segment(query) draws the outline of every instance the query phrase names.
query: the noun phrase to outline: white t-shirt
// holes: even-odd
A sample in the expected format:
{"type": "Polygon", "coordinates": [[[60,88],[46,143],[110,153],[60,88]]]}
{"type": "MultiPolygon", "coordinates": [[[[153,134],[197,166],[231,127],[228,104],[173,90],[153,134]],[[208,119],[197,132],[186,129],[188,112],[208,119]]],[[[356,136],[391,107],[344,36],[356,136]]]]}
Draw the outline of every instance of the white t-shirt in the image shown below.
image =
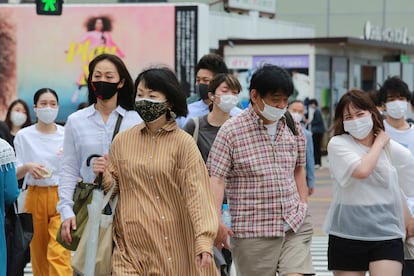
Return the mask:
{"type": "MultiPolygon", "coordinates": [[[[414,154],[414,125],[411,125],[409,129],[405,130],[399,130],[390,125],[386,120],[383,121],[386,133],[394,140],[410,150],[413,156],[414,154]]],[[[414,238],[411,238],[406,241],[405,252],[405,259],[414,259],[414,238]]],[[[414,197],[406,196],[407,204],[409,210],[412,216],[414,216],[414,197]]],[[[413,181],[412,179],[406,181],[413,181]]]]}
{"type": "Polygon", "coordinates": [[[377,241],[398,238],[405,238],[405,227],[401,200],[400,187],[408,196],[414,196],[414,190],[410,186],[410,180],[414,179],[414,156],[405,148],[391,139],[389,147],[392,162],[383,150],[373,172],[366,179],[357,179],[352,177],[352,173],[360,163],[363,156],[368,152],[369,148],[357,143],[348,133],[332,137],[328,144],[328,154],[330,171],[333,178],[333,200],[323,229],[330,234],[345,238],[358,240],[377,241]]]}
{"type": "Polygon", "coordinates": [[[55,133],[47,134],[39,132],[36,128],[35,124],[30,126],[26,127],[17,132],[14,141],[16,156],[16,167],[18,168],[29,162],[39,163],[45,166],[51,173],[51,177],[40,179],[34,179],[28,172],[25,177],[25,182],[27,185],[46,186],[51,186],[58,185],[60,179],[61,169],[61,162],[63,154],[64,126],[56,125],[57,129],[55,133]]]}

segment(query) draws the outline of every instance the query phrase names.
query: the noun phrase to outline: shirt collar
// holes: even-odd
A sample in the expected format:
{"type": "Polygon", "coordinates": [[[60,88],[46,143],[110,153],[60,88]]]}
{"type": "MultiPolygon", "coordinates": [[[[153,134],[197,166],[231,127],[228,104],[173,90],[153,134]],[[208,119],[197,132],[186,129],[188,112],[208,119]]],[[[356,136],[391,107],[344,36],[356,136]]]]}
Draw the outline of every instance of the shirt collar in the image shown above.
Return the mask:
{"type": "MultiPolygon", "coordinates": [[[[93,104],[85,108],[86,109],[87,117],[88,117],[92,116],[99,112],[95,109],[95,105],[93,104]]],[[[123,116],[121,117],[125,117],[127,111],[122,107],[118,105],[115,110],[112,111],[112,113],[118,113],[116,114],[123,116]]]]}

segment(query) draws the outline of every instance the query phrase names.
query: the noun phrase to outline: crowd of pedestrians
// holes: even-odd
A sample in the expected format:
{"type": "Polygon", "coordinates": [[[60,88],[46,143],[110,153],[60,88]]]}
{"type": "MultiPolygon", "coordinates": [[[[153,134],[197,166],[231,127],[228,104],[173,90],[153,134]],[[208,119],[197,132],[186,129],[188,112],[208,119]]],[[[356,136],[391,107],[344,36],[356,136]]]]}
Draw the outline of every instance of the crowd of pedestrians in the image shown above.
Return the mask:
{"type": "MultiPolygon", "coordinates": [[[[254,72],[249,83],[250,102],[244,110],[238,108],[238,95],[242,89],[238,80],[228,69],[222,58],[214,53],[202,57],[196,67],[196,95],[187,99],[174,72],[163,65],[146,68],[133,80],[123,60],[113,54],[100,54],[89,63],[88,90],[88,104],[70,115],[63,126],[55,123],[59,110],[59,91],[44,87],[34,93],[33,104],[34,124],[31,119],[29,105],[20,99],[11,103],[4,122],[0,122],[0,209],[4,214],[16,200],[20,191],[25,194],[24,211],[32,214],[34,233],[30,246],[30,258],[34,275],[72,275],[71,252],[55,241],[58,231],[65,243],[72,244],[72,232],[77,230],[76,215],[73,209],[75,188],[78,182],[93,183],[101,173],[104,192],[112,189],[119,197],[113,227],[112,275],[230,275],[231,265],[239,276],[261,275],[280,276],[314,275],[310,248],[313,234],[312,218],[308,208],[308,199],[315,191],[315,169],[320,167],[327,127],[316,99],[288,101],[295,91],[292,76],[284,69],[274,65],[263,65],[254,72]],[[231,227],[221,220],[223,203],[230,207],[231,227]],[[96,155],[91,166],[86,163],[90,155],[96,155]]],[[[414,275],[414,191],[409,183],[414,177],[414,127],[406,117],[408,107],[413,98],[406,83],[397,77],[389,77],[378,91],[370,94],[355,88],[347,92],[337,102],[327,149],[334,194],[323,229],[329,236],[328,267],[336,276],[379,275],[414,275]]],[[[6,275],[7,257],[4,226],[4,216],[0,216],[0,276],[6,275]]]]}

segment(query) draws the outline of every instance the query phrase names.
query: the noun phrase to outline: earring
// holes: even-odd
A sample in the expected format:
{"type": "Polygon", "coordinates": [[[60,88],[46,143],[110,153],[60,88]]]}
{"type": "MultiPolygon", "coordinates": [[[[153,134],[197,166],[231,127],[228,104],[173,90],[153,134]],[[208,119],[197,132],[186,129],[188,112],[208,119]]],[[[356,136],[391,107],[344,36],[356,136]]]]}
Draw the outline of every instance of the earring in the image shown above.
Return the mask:
{"type": "Polygon", "coordinates": [[[171,109],[172,108],[168,108],[169,117],[175,119],[176,119],[177,116],[176,115],[171,109]]]}

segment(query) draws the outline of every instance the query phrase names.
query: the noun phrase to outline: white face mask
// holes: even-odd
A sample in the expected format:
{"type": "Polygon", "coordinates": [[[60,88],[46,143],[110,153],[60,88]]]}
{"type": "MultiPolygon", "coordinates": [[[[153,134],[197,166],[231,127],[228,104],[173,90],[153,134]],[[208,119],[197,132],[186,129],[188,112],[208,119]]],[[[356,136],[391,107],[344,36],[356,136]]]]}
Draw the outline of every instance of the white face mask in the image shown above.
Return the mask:
{"type": "Polygon", "coordinates": [[[283,116],[286,111],[286,108],[282,109],[274,107],[271,106],[266,104],[262,98],[262,101],[264,105],[264,109],[265,110],[261,111],[259,105],[258,108],[259,111],[263,117],[270,121],[277,121],[283,116]]]}
{"type": "Polygon", "coordinates": [[[238,101],[238,97],[234,95],[221,95],[223,96],[219,96],[221,102],[216,105],[224,112],[229,112],[237,105],[238,101]]]}
{"type": "Polygon", "coordinates": [[[27,119],[27,115],[25,113],[14,111],[13,110],[10,114],[10,119],[14,126],[20,127],[25,123],[27,119]]]}
{"type": "Polygon", "coordinates": [[[373,122],[371,114],[370,116],[367,116],[352,120],[344,121],[343,122],[344,130],[354,137],[355,138],[360,140],[366,138],[372,129],[373,127],[373,122]]]}
{"type": "Polygon", "coordinates": [[[34,108],[35,113],[36,111],[37,118],[41,121],[46,124],[49,124],[55,121],[56,118],[58,113],[59,108],[53,108],[47,107],[45,108],[34,108]]]}
{"type": "Polygon", "coordinates": [[[297,112],[295,112],[291,113],[292,116],[296,121],[301,122],[303,119],[303,115],[301,115],[301,114],[297,112]]]}
{"type": "Polygon", "coordinates": [[[405,116],[408,106],[408,102],[406,101],[397,100],[395,101],[387,102],[386,105],[386,111],[389,116],[395,119],[399,119],[405,116]]]}

